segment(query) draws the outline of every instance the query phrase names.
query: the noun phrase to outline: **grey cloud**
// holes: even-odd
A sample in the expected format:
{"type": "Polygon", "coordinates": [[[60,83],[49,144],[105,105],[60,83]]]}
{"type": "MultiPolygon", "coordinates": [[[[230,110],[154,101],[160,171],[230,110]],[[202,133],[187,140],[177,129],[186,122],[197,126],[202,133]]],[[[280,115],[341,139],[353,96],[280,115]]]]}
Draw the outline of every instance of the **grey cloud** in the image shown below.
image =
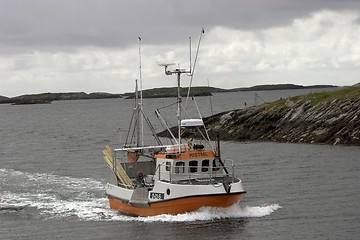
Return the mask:
{"type": "Polygon", "coordinates": [[[10,52],[19,48],[29,47],[38,49],[69,48],[83,46],[118,47],[124,47],[135,42],[140,34],[147,43],[162,44],[171,42],[184,41],[187,36],[197,34],[202,27],[209,29],[215,26],[225,26],[231,28],[248,30],[266,28],[279,25],[290,24],[294,18],[301,17],[315,11],[323,9],[338,9],[342,10],[351,9],[360,9],[360,1],[344,0],[340,1],[336,0],[239,0],[218,1],[212,0],[189,1],[143,0],[120,1],[116,0],[30,0],[24,1],[20,0],[0,0],[0,47],[10,52]]]}

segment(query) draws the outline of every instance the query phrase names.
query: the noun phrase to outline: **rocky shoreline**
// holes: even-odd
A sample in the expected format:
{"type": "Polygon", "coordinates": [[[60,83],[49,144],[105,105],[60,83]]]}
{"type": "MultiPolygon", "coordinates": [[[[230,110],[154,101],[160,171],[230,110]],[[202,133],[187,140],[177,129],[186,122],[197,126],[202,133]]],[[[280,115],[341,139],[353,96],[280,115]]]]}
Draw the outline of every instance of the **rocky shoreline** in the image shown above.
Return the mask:
{"type": "MultiPolygon", "coordinates": [[[[203,119],[206,126],[212,139],[219,133],[222,140],[235,141],[269,141],[299,143],[313,143],[336,144],[360,145],[360,87],[351,87],[332,92],[315,93],[296,97],[288,99],[282,99],[272,103],[267,103],[262,105],[220,113],[203,119]]],[[[160,136],[166,136],[166,132],[162,132],[160,136]]],[[[197,137],[193,136],[188,135],[188,137],[197,137]]]]}
{"type": "Polygon", "coordinates": [[[232,111],[207,118],[204,122],[208,128],[211,135],[219,132],[222,137],[227,140],[245,141],[250,140],[275,141],[280,142],[307,143],[343,144],[356,145],[360,145],[360,88],[348,88],[330,93],[318,93],[281,100],[269,104],[232,111]]]}

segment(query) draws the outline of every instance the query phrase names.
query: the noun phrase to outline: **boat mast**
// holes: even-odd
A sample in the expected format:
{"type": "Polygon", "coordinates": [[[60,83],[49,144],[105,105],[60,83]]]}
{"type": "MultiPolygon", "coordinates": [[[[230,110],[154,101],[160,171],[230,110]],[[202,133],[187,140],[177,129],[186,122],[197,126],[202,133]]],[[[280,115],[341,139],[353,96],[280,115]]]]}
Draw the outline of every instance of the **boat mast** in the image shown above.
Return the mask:
{"type": "Polygon", "coordinates": [[[177,109],[178,127],[178,139],[179,149],[179,153],[181,153],[181,100],[182,102],[181,96],[180,89],[181,91],[180,81],[180,77],[181,73],[179,68],[179,72],[177,74],[178,89],[177,104],[177,109]]]}
{"type": "Polygon", "coordinates": [[[136,122],[136,146],[139,147],[140,145],[140,111],[139,96],[138,85],[138,81],[136,78],[135,83],[136,84],[135,91],[135,97],[136,119],[135,124],[136,122]]]}
{"type": "MultiPolygon", "coordinates": [[[[188,74],[191,78],[190,85],[188,90],[187,99],[189,99],[190,89],[193,77],[193,73],[195,69],[195,65],[197,60],[200,44],[202,35],[204,34],[204,29],[202,29],[201,32],[198,45],[194,64],[193,68],[192,69],[191,52],[191,37],[189,38],[190,56],[190,70],[182,69],[180,69],[180,67],[176,69],[171,71],[166,68],[171,65],[175,65],[173,64],[159,64],[160,66],[164,66],[165,68],[165,74],[167,75],[171,75],[176,74],[177,76],[178,93],[177,96],[177,109],[178,129],[178,150],[180,154],[181,152],[181,106],[182,100],[180,92],[181,88],[180,80],[181,76],[181,74],[188,74]]],[[[186,106],[187,104],[187,100],[186,101],[186,106]]]]}
{"type": "Polygon", "coordinates": [[[177,69],[170,71],[171,70],[167,70],[168,66],[172,65],[174,64],[160,64],[160,66],[164,66],[165,68],[165,74],[167,75],[171,75],[176,74],[177,76],[177,110],[178,130],[178,143],[177,141],[178,147],[178,152],[181,153],[181,106],[182,100],[180,91],[181,89],[181,74],[191,74],[191,71],[189,70],[177,68],[177,69]]]}
{"type": "MultiPolygon", "coordinates": [[[[139,107],[138,111],[140,112],[138,113],[142,112],[143,99],[142,88],[142,73],[141,56],[141,37],[138,37],[139,47],[139,71],[140,89],[140,100],[138,103],[139,107]]],[[[138,119],[139,123],[138,122],[139,127],[138,128],[140,133],[140,127],[141,129],[141,135],[139,132],[139,137],[141,137],[141,141],[139,138],[138,143],[139,144],[144,145],[144,135],[143,137],[144,131],[144,126],[143,121],[144,119],[142,114],[140,117],[140,113],[139,116],[140,118],[138,119]]]]}

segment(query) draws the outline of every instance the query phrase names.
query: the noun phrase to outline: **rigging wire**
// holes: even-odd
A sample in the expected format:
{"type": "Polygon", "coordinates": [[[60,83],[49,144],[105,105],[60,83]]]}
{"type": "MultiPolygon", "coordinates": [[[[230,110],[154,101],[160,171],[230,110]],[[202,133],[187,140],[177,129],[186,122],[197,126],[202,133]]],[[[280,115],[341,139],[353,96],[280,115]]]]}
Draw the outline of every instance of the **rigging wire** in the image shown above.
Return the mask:
{"type": "Polygon", "coordinates": [[[177,102],[172,103],[170,104],[157,109],[158,110],[164,109],[177,104],[177,102]]]}
{"type": "Polygon", "coordinates": [[[158,110],[155,110],[156,117],[157,116],[160,120],[160,122],[162,125],[168,132],[171,136],[172,138],[176,143],[177,145],[178,143],[178,141],[177,140],[171,131],[169,126],[165,120],[164,120],[162,116],[158,110]]]}
{"type": "MultiPolygon", "coordinates": [[[[201,135],[205,138],[204,139],[206,139],[207,139],[212,149],[213,147],[211,143],[210,138],[210,137],[206,128],[205,124],[204,123],[204,127],[207,138],[206,138],[205,137],[202,133],[200,130],[201,135]]],[[[197,104],[197,103],[194,97],[192,97],[192,101],[193,100],[199,115],[200,119],[202,119],[202,116],[197,104]]]]}
{"type": "MultiPolygon", "coordinates": [[[[205,32],[203,27],[200,34],[200,35],[198,44],[196,53],[193,67],[192,72],[190,72],[190,77],[191,75],[190,82],[188,89],[186,101],[185,106],[186,109],[187,105],[189,97],[192,84],[193,78],[195,71],[196,64],[197,60],[200,47],[201,40],[202,38],[202,36],[205,32]]],[[[191,51],[191,46],[190,49],[191,51]]],[[[190,55],[191,57],[191,52],[190,55]]]]}
{"type": "MultiPolygon", "coordinates": [[[[133,111],[131,119],[129,128],[127,134],[125,142],[125,145],[129,144],[128,143],[128,141],[132,127],[132,125],[134,118],[135,112],[135,108],[134,111],[133,111]]],[[[133,140],[130,140],[130,144],[131,142],[133,140]]]]}

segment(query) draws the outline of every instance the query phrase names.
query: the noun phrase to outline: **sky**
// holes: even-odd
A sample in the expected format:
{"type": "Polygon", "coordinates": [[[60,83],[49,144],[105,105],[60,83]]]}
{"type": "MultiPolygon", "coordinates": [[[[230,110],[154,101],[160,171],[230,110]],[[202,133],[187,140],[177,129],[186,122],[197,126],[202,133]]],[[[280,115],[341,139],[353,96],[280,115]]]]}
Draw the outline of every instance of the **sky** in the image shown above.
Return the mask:
{"type": "MultiPolygon", "coordinates": [[[[175,67],[189,69],[189,36],[192,40],[192,62],[195,58],[195,54],[202,28],[206,29],[201,41],[192,86],[212,86],[226,89],[259,85],[289,83],[303,85],[327,84],[346,86],[360,82],[360,0],[352,0],[190,0],[175,1],[169,0],[0,0],[0,95],[10,97],[26,94],[49,92],[98,92],[121,93],[134,91],[136,79],[142,79],[141,83],[142,89],[176,86],[176,76],[166,76],[158,63],[176,63],[175,67]],[[141,51],[141,76],[139,69],[139,45],[141,51]],[[138,37],[142,39],[140,45],[138,37]]],[[[184,75],[182,79],[182,86],[189,85],[190,78],[184,75]]]]}

